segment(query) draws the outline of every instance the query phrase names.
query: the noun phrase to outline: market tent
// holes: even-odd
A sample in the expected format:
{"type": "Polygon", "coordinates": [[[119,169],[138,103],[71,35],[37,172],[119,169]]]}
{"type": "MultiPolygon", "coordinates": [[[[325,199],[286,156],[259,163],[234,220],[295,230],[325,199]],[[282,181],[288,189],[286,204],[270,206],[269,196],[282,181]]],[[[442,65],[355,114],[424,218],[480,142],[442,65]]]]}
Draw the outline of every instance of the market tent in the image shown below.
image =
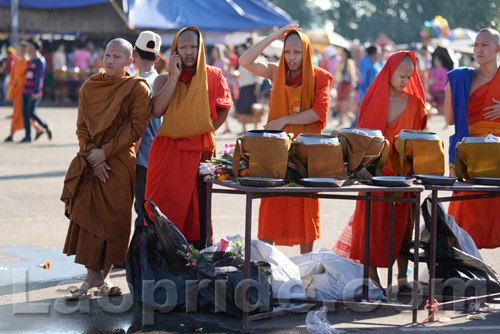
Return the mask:
{"type": "Polygon", "coordinates": [[[193,0],[189,1],[179,0],[160,1],[156,0],[126,0],[123,7],[130,28],[166,30],[178,30],[186,26],[195,25],[203,32],[221,32],[250,31],[260,29],[267,29],[277,26],[282,26],[292,23],[291,17],[286,13],[266,0],[193,0]]]}
{"type": "MultiPolygon", "coordinates": [[[[88,6],[111,2],[109,0],[71,0],[73,1],[63,0],[19,0],[19,8],[36,9],[51,9],[72,8],[88,6]]],[[[0,0],[0,7],[10,7],[11,3],[11,0],[0,0]]]]}
{"type": "MultiPolygon", "coordinates": [[[[19,29],[20,33],[36,34],[41,33],[82,34],[88,34],[118,36],[135,35],[135,32],[128,27],[126,19],[121,8],[115,1],[105,0],[66,1],[69,5],[65,6],[62,0],[19,0],[19,29]],[[79,6],[75,7],[77,3],[79,6]],[[41,8],[42,5],[46,7],[41,8]]],[[[9,32],[11,23],[11,14],[9,6],[5,6],[7,1],[10,6],[10,0],[0,0],[0,32],[9,32]]]]}
{"type": "Polygon", "coordinates": [[[350,49],[350,44],[344,37],[337,33],[333,31],[328,31],[325,29],[311,29],[313,30],[308,30],[304,32],[308,37],[311,43],[317,45],[327,46],[332,45],[340,47],[347,49],[350,49]]]}
{"type": "Polygon", "coordinates": [[[383,33],[379,35],[379,36],[374,42],[375,45],[388,45],[394,47],[395,45],[395,43],[385,34],[383,33]]]}

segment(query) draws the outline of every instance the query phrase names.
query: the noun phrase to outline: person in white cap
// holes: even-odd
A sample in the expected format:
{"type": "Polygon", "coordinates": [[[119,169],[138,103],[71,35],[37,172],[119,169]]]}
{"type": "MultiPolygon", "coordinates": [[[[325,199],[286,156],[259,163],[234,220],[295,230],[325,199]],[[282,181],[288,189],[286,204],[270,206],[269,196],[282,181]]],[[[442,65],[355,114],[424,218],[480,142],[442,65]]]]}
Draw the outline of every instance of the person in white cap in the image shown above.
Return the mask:
{"type": "MultiPolygon", "coordinates": [[[[148,161],[151,145],[156,134],[162,123],[162,118],[151,117],[147,128],[141,140],[136,143],[137,158],[136,163],[135,201],[135,209],[138,216],[135,222],[135,227],[144,226],[143,201],[144,203],[148,161]]],[[[139,76],[147,80],[148,84],[152,89],[154,81],[158,75],[155,69],[155,63],[159,60],[159,56],[161,45],[161,37],[152,31],[142,31],[139,35],[136,41],[134,49],[134,54],[135,62],[138,68],[139,76]]]]}

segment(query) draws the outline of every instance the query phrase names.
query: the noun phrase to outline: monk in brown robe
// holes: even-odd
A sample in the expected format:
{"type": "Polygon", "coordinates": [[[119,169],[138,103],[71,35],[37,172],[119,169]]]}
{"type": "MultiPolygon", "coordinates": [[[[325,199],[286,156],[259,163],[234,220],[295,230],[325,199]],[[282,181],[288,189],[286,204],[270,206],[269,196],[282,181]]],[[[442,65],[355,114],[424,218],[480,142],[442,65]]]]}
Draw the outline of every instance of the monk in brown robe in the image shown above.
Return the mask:
{"type": "MultiPolygon", "coordinates": [[[[445,117],[448,124],[455,125],[455,133],[450,139],[450,172],[454,175],[455,150],[456,144],[465,137],[484,137],[490,134],[500,137],[500,71],[498,71],[497,56],[500,51],[500,37],[497,31],[490,29],[483,29],[477,34],[474,46],[474,55],[480,67],[474,68],[458,68],[448,73],[449,82],[446,89],[445,102],[445,117]]],[[[450,202],[448,213],[454,217],[458,225],[470,234],[478,248],[495,248],[500,246],[500,215],[498,211],[500,207],[500,198],[481,199],[450,202]]],[[[470,194],[465,192],[458,192],[453,196],[460,196],[470,194]]]]}
{"type": "MultiPolygon", "coordinates": [[[[358,128],[380,129],[391,146],[395,137],[402,129],[423,130],[427,122],[427,115],[425,109],[425,94],[416,67],[415,55],[409,51],[400,51],[391,55],[381,71],[370,86],[363,99],[359,109],[358,128]]],[[[394,263],[388,263],[388,241],[390,204],[385,202],[372,202],[370,215],[371,223],[369,277],[380,287],[380,280],[378,274],[377,267],[390,267],[394,263]]],[[[407,268],[408,260],[399,254],[403,242],[411,239],[411,232],[413,228],[413,219],[410,214],[410,203],[395,203],[394,245],[392,258],[398,260],[398,287],[400,291],[407,292],[412,289],[407,285],[407,268]]],[[[365,201],[357,201],[352,226],[352,245],[350,257],[364,262],[364,255],[365,201]]],[[[385,176],[393,176],[395,168],[391,164],[391,159],[387,161],[381,173],[385,176]]],[[[372,196],[384,196],[384,193],[373,192],[372,196]]],[[[408,193],[402,196],[410,196],[408,193]]]]}
{"type": "MultiPolygon", "coordinates": [[[[245,52],[239,60],[240,64],[254,74],[273,80],[273,85],[268,122],[263,128],[271,130],[283,130],[296,136],[302,133],[315,133],[320,134],[322,129],[326,126],[330,99],[330,93],[333,77],[330,73],[312,64],[312,48],[307,36],[301,33],[297,25],[288,25],[268,36],[245,52]],[[258,58],[265,48],[275,40],[285,40],[280,63],[261,63],[258,58]]],[[[300,250],[302,254],[312,252],[314,240],[320,239],[321,231],[319,199],[277,197],[278,198],[261,199],[259,218],[259,225],[258,238],[271,244],[292,246],[300,243],[300,250]]]]}
{"type": "MultiPolygon", "coordinates": [[[[215,149],[214,133],[225,121],[232,103],[230,91],[221,70],[205,64],[205,51],[202,36],[198,28],[192,26],[180,30],[173,40],[169,62],[169,72],[158,76],[153,85],[153,116],[159,118],[163,116],[163,122],[152,144],[149,157],[145,197],[151,199],[159,208],[176,226],[189,242],[193,242],[197,248],[202,248],[208,240],[200,240],[200,223],[199,216],[197,179],[200,161],[210,159],[215,149]]],[[[149,206],[145,208],[149,211],[149,206]]]]}
{"type": "Polygon", "coordinates": [[[108,44],[103,58],[104,72],[93,75],[81,87],[77,122],[77,133],[80,149],[70,165],[64,183],[64,187],[61,199],[65,204],[65,213],[70,221],[63,252],[68,255],[76,255],[75,262],[85,265],[87,269],[87,277],[79,289],[73,290],[67,299],[80,299],[88,296],[87,291],[98,286],[104,295],[119,295],[122,291],[117,287],[112,285],[109,279],[109,274],[113,264],[125,262],[131,227],[131,211],[134,195],[135,168],[136,164],[134,144],[143,134],[147,126],[151,113],[150,89],[145,79],[132,76],[126,71],[132,60],[132,44],[121,38],[111,40],[108,44]]]}

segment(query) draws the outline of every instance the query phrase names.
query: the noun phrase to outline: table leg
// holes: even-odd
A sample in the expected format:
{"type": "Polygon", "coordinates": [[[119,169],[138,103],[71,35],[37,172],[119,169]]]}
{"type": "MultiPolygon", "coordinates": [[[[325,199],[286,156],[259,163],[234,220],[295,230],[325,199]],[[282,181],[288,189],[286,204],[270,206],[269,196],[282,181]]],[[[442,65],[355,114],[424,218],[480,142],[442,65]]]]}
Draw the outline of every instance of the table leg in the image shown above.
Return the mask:
{"type": "Polygon", "coordinates": [[[244,280],[243,289],[244,293],[243,300],[243,310],[242,325],[244,329],[248,329],[249,317],[249,289],[250,269],[251,247],[251,230],[252,208],[252,203],[253,197],[251,193],[246,193],[246,203],[245,226],[245,249],[244,272],[244,280]]]}
{"type": "MultiPolygon", "coordinates": [[[[364,255],[363,286],[362,294],[364,299],[368,301],[369,299],[369,269],[370,247],[370,238],[371,232],[370,234],[371,224],[371,200],[367,200],[365,207],[365,222],[364,245],[364,255]]],[[[367,193],[366,192],[366,196],[371,197],[371,192],[367,193]]]]}
{"type": "Polygon", "coordinates": [[[388,273],[387,290],[389,290],[390,289],[392,284],[393,266],[394,258],[393,260],[394,241],[395,209],[395,204],[394,202],[390,202],[390,206],[389,229],[389,243],[388,250],[389,248],[388,255],[388,273]]]}
{"type": "MultiPolygon", "coordinates": [[[[433,305],[435,297],[435,287],[434,283],[436,262],[436,244],[437,222],[437,203],[438,197],[437,190],[432,190],[431,207],[431,222],[430,241],[430,245],[429,258],[430,256],[429,265],[429,304],[433,305]]],[[[430,321],[434,321],[434,316],[430,317],[430,321]]],[[[429,315],[431,315],[432,311],[429,311],[429,315]]]]}
{"type": "Polygon", "coordinates": [[[413,307],[412,322],[415,323],[417,322],[418,302],[418,287],[419,257],[418,247],[419,243],[420,228],[419,224],[420,220],[420,207],[421,195],[418,191],[415,196],[415,205],[414,239],[415,243],[414,254],[414,260],[413,277],[414,281],[413,288],[413,307]]]}
{"type": "Polygon", "coordinates": [[[200,245],[201,249],[212,246],[213,242],[212,214],[212,192],[213,184],[204,181],[202,177],[198,177],[197,183],[198,189],[198,200],[200,216],[199,215],[200,223],[200,245]]]}

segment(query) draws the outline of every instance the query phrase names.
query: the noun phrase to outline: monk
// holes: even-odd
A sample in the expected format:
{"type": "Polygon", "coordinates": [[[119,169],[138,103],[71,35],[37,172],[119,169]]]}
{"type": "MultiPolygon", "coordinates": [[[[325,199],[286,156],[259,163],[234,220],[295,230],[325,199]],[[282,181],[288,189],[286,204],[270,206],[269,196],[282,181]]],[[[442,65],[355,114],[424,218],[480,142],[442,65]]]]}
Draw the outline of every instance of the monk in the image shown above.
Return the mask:
{"type": "Polygon", "coordinates": [[[200,228],[197,179],[200,162],[211,158],[215,149],[214,133],[224,122],[232,105],[231,93],[220,69],[205,64],[205,50],[201,33],[197,27],[191,26],[178,31],[174,39],[171,49],[168,74],[160,74],[153,83],[152,115],[158,118],[163,116],[163,122],[151,146],[148,166],[145,197],[151,199],[159,208],[178,228],[188,241],[193,242],[197,248],[203,247],[208,240],[200,240],[200,228]]]}
{"type": "MultiPolygon", "coordinates": [[[[315,133],[320,134],[322,129],[326,126],[330,99],[330,93],[333,77],[330,73],[312,64],[312,48],[307,36],[301,33],[298,25],[292,24],[284,27],[268,36],[245,52],[240,58],[240,64],[251,72],[262,77],[270,79],[273,85],[268,122],[263,128],[270,130],[283,130],[296,136],[302,133],[315,133]],[[258,58],[265,48],[274,41],[285,39],[280,64],[259,62],[258,58]]],[[[281,198],[262,199],[260,204],[258,238],[271,244],[292,246],[299,244],[301,254],[312,252],[314,240],[320,239],[321,230],[319,200],[303,198],[281,198]]]]}
{"type": "Polygon", "coordinates": [[[28,59],[26,57],[26,50],[27,46],[26,42],[21,42],[18,47],[17,57],[11,69],[11,78],[9,84],[8,95],[7,97],[13,101],[13,113],[11,123],[10,135],[3,141],[7,142],[13,142],[13,136],[16,131],[24,129],[24,123],[22,105],[22,97],[26,79],[28,59]]]}
{"type": "MultiPolygon", "coordinates": [[[[500,136],[500,88],[500,74],[498,70],[497,55],[500,51],[499,38],[499,33],[492,29],[483,29],[477,34],[474,46],[474,55],[479,65],[477,68],[458,68],[448,73],[449,82],[446,88],[445,101],[445,116],[447,124],[455,126],[455,134],[450,137],[449,156],[451,174],[455,176],[455,148],[457,143],[465,137],[483,137],[489,134],[500,136]]],[[[458,225],[470,234],[478,248],[495,248],[500,246],[500,215],[498,209],[500,205],[500,198],[491,198],[450,202],[448,213],[454,217],[458,225]]],[[[470,193],[457,192],[455,196],[465,195],[470,193]]]]}
{"type": "MultiPolygon", "coordinates": [[[[363,99],[359,109],[358,128],[380,129],[391,146],[395,136],[403,129],[418,130],[423,130],[427,122],[427,117],[425,109],[425,94],[416,67],[415,55],[408,51],[400,51],[392,55],[376,78],[370,86],[363,99]]],[[[381,287],[377,267],[391,267],[394,263],[388,263],[388,245],[390,204],[383,202],[371,202],[371,227],[369,275],[373,282],[381,287]]],[[[408,285],[406,276],[408,260],[399,254],[402,243],[411,239],[411,233],[413,229],[413,220],[408,203],[396,203],[395,210],[394,244],[393,259],[397,257],[398,267],[398,285],[399,291],[406,292],[412,291],[408,285]]],[[[350,257],[364,262],[364,250],[365,201],[357,201],[352,226],[352,245],[350,257]]],[[[388,161],[381,172],[385,176],[391,176],[395,174],[388,161]]],[[[384,196],[384,193],[376,193],[372,196],[384,196]]]]}
{"type": "Polygon", "coordinates": [[[97,286],[104,295],[121,295],[121,290],[110,282],[109,275],[113,263],[122,263],[126,258],[131,226],[136,161],[134,143],[141,138],[147,126],[151,113],[150,89],[146,80],[130,75],[127,71],[128,66],[133,63],[132,46],[127,40],[119,38],[110,41],[103,56],[104,72],[93,75],[81,86],[77,122],[77,133],[80,149],[70,165],[65,180],[61,199],[65,204],[65,213],[70,221],[63,253],[76,256],[74,262],[82,264],[87,268],[87,277],[79,288],[70,292],[66,299],[80,299],[88,297],[88,290],[97,286]]]}

